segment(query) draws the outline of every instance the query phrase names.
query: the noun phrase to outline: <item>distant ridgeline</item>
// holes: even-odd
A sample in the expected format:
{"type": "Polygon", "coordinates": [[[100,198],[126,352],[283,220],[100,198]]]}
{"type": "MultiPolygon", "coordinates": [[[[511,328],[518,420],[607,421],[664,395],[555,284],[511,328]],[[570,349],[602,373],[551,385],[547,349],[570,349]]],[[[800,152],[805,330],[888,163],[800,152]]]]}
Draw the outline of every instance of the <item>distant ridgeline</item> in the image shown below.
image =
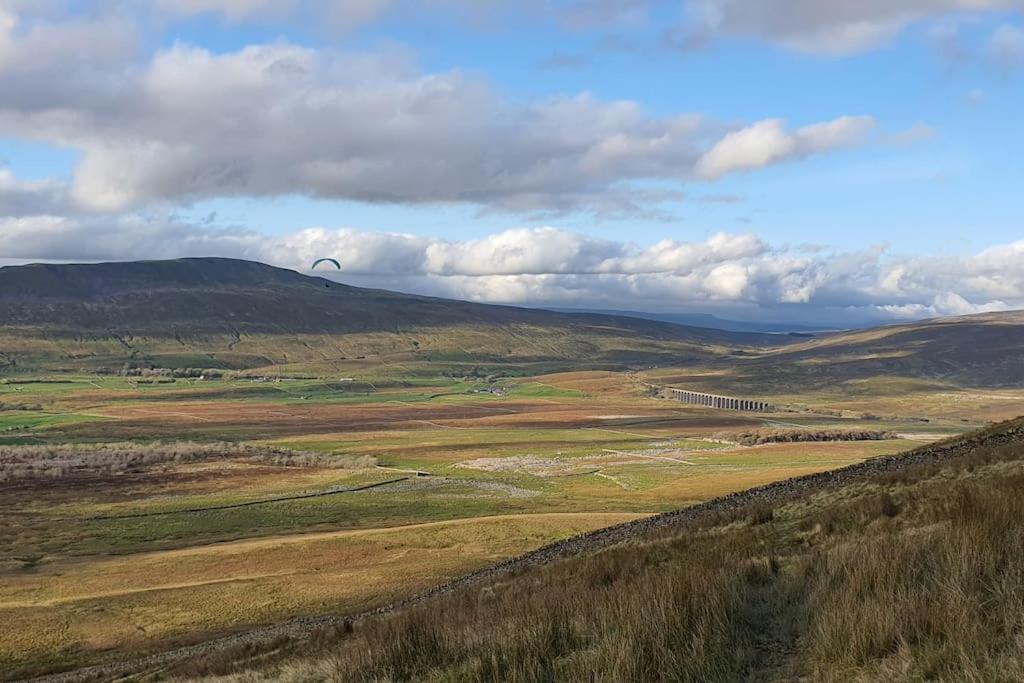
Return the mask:
{"type": "Polygon", "coordinates": [[[168,261],[61,265],[38,264],[0,268],[0,371],[33,366],[72,371],[98,367],[120,367],[126,361],[137,367],[246,369],[278,364],[317,363],[316,371],[337,374],[334,363],[404,355],[430,363],[560,362],[562,368],[635,366],[710,359],[736,348],[749,353],[780,342],[774,335],[734,333],[610,315],[560,313],[546,310],[482,304],[334,284],[324,288],[325,279],[259,263],[219,258],[191,258],[168,261]],[[32,345],[16,340],[36,339],[32,345]]]}
{"type": "Polygon", "coordinates": [[[923,378],[963,386],[1024,386],[1024,312],[1009,312],[928,321],[809,337],[728,331],[613,315],[563,312],[475,303],[348,286],[259,263],[221,258],[191,258],[178,260],[66,265],[38,264],[0,268],[0,372],[7,375],[38,369],[68,373],[129,365],[133,368],[244,370],[286,364],[297,372],[347,376],[339,364],[363,361],[384,367],[399,361],[457,373],[468,373],[481,364],[529,373],[573,369],[643,369],[653,367],[709,367],[727,383],[709,395],[723,407],[744,406],[733,399],[748,393],[773,395],[781,385],[793,388],[881,377],[923,378]]]}

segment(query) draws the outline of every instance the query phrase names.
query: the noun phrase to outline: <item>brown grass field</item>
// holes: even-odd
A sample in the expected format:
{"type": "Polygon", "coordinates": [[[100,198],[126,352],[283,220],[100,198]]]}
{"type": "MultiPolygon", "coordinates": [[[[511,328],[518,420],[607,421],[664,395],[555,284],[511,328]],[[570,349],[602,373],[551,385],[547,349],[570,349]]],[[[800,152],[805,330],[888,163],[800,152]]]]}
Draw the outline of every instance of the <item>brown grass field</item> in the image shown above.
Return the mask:
{"type": "Polygon", "coordinates": [[[392,614],[307,638],[280,641],[269,647],[215,651],[177,664],[165,675],[172,680],[242,683],[265,681],[509,681],[566,680],[619,681],[850,681],[1009,681],[1024,678],[1024,572],[1019,559],[1024,550],[1024,497],[1024,456],[1018,420],[1016,440],[1001,445],[979,446],[947,462],[928,462],[879,473],[837,489],[806,493],[774,506],[757,503],[578,556],[465,587],[392,614]]]}
{"type": "Polygon", "coordinates": [[[553,513],[485,517],[375,529],[285,535],[111,558],[80,558],[51,562],[33,572],[7,577],[0,589],[6,635],[0,652],[8,672],[28,671],[29,663],[62,662],[82,652],[116,650],[126,657],[157,642],[169,645],[192,641],[234,629],[299,616],[369,608],[428,587],[447,578],[581,531],[622,522],[636,516],[628,513],[553,513]]]}
{"type": "Polygon", "coordinates": [[[304,615],[349,613],[383,603],[556,539],[788,477],[839,467],[969,429],[1009,410],[1014,391],[921,387],[911,411],[880,382],[856,389],[769,395],[785,411],[761,415],[707,409],[652,397],[639,380],[699,388],[714,382],[675,368],[633,373],[585,371],[496,380],[413,375],[373,366],[356,386],[318,379],[255,383],[241,376],[202,382],[140,385],[125,378],[86,376],[0,384],[0,402],[34,406],[0,411],[0,445],[130,443],[144,452],[155,442],[238,443],[299,453],[294,466],[252,460],[230,452],[196,461],[159,461],[115,470],[88,468],[0,484],[0,624],[0,672],[10,679],[107,661],[304,615]],[[721,435],[756,430],[852,430],[892,433],[883,440],[776,443],[748,446],[722,442],[721,435]]]}

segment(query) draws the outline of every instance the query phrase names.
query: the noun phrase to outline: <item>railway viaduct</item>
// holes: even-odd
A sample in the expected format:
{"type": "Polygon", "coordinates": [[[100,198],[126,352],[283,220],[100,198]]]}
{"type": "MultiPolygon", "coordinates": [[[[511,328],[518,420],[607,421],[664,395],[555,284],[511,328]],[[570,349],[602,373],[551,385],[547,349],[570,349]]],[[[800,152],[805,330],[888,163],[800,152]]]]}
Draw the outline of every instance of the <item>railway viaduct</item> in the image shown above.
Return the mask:
{"type": "Polygon", "coordinates": [[[763,401],[722,396],[668,387],[666,389],[672,397],[685,403],[690,404],[701,405],[718,409],[733,410],[752,412],[769,412],[773,407],[768,403],[763,401]]]}

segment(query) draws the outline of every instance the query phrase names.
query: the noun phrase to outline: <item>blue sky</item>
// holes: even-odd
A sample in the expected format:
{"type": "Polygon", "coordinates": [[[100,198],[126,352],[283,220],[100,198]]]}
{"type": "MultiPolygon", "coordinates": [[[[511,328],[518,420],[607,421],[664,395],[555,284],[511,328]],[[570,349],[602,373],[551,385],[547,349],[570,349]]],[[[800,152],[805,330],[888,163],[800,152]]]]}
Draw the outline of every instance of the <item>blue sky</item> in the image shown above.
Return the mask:
{"type": "Polygon", "coordinates": [[[257,258],[301,269],[311,255],[339,255],[348,282],[507,303],[713,311],[763,317],[799,315],[868,319],[970,313],[1024,305],[1024,205],[1021,201],[1024,97],[1024,4],[1016,0],[752,0],[463,2],[459,0],[159,0],[153,3],[0,0],[0,257],[3,261],[156,258],[205,254],[257,258]]]}

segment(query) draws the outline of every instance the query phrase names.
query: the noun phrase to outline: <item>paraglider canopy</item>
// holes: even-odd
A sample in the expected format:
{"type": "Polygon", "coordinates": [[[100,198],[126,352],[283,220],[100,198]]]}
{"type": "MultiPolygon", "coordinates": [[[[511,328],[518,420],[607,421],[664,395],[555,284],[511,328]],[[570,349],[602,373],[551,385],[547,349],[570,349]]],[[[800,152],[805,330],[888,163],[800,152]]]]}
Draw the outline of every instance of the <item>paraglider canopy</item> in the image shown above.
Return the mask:
{"type": "Polygon", "coordinates": [[[324,263],[330,263],[334,265],[338,270],[342,270],[340,263],[336,259],[332,258],[320,258],[315,261],[310,269],[315,269],[319,264],[324,263]]]}
{"type": "MultiPolygon", "coordinates": [[[[335,266],[339,271],[342,269],[340,263],[336,259],[327,257],[329,258],[322,258],[315,260],[310,270],[315,270],[318,265],[322,263],[329,263],[335,266]]],[[[331,283],[325,282],[325,287],[329,288],[331,283]]]]}

